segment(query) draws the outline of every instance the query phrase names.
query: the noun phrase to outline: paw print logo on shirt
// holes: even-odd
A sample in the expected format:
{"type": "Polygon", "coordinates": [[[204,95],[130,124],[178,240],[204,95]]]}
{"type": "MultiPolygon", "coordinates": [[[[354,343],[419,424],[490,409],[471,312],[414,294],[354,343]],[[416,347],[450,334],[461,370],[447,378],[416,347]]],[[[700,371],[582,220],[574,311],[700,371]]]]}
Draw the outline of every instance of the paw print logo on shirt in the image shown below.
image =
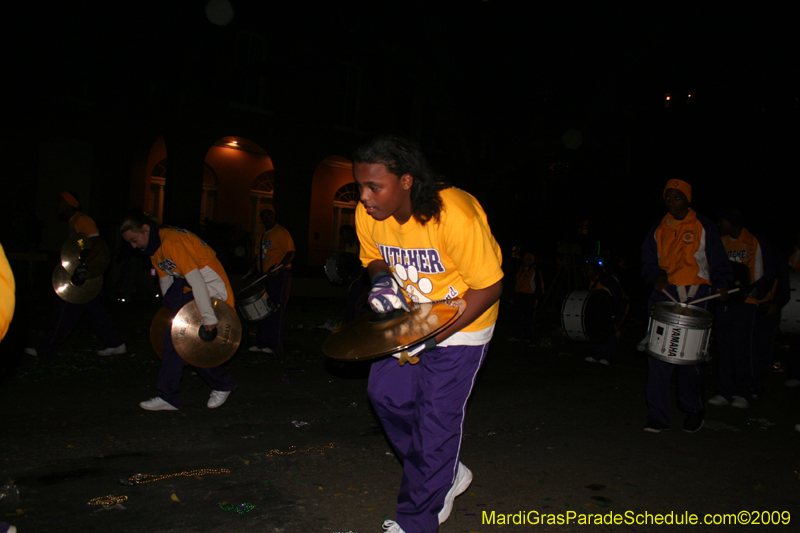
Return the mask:
{"type": "Polygon", "coordinates": [[[395,276],[401,285],[403,285],[406,292],[414,303],[427,303],[433,301],[425,295],[430,294],[433,288],[433,284],[430,279],[423,277],[420,278],[419,273],[416,267],[411,265],[407,268],[400,264],[394,264],[395,276]],[[406,284],[407,280],[411,282],[406,284]]]}

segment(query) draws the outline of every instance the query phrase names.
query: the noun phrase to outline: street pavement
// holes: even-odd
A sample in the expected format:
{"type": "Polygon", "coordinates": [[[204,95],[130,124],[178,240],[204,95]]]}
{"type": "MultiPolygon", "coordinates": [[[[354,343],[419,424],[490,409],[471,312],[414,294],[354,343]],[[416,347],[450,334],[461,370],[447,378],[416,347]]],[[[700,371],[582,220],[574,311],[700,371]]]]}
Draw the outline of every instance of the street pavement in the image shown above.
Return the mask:
{"type": "MultiPolygon", "coordinates": [[[[343,314],[343,299],[295,298],[289,302],[286,352],[278,356],[247,352],[254,330],[249,324],[240,351],[226,366],[240,386],[218,410],[205,407],[210,389],[187,367],[183,381],[184,409],[173,412],[147,412],[137,404],[158,394],[155,384],[158,363],[149,342],[149,326],[159,304],[141,301],[109,306],[129,349],[125,355],[97,357],[99,342],[88,319],[84,319],[53,361],[39,362],[8,347],[38,339],[49,311],[49,301],[19,306],[20,325],[5,348],[0,396],[4,408],[0,436],[0,520],[15,525],[19,532],[151,532],[378,533],[384,520],[394,519],[394,504],[402,473],[365,396],[369,363],[339,363],[322,356],[320,348],[329,331],[316,327],[343,314]]],[[[468,407],[461,459],[474,473],[473,485],[456,500],[451,518],[439,528],[442,533],[728,531],[791,531],[800,524],[800,432],[800,388],[786,388],[780,371],[770,374],[765,398],[750,410],[708,406],[705,427],[694,435],[682,431],[683,416],[675,406],[671,430],[660,434],[644,433],[646,356],[634,349],[646,326],[643,319],[632,320],[625,329],[615,363],[610,366],[586,363],[587,346],[559,336],[557,310],[539,316],[535,344],[508,341],[510,311],[504,306],[493,342],[468,407]],[[718,521],[738,517],[771,525],[675,525],[691,515],[718,521]],[[587,525],[580,520],[616,521],[623,523],[587,525]],[[662,517],[673,524],[652,523],[662,517]]],[[[713,361],[706,370],[708,398],[713,392],[713,361]]],[[[775,355],[780,359],[786,339],[779,339],[775,355]]]]}

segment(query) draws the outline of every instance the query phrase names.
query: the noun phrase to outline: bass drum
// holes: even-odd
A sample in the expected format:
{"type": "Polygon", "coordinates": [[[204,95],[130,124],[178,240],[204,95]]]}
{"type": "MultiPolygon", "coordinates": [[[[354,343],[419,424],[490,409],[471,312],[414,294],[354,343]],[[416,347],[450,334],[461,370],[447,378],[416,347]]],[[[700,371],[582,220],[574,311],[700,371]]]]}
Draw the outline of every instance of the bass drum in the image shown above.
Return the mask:
{"type": "Polygon", "coordinates": [[[329,257],[324,268],[325,274],[332,283],[339,285],[346,285],[358,279],[362,274],[364,269],[359,258],[355,254],[347,252],[341,252],[333,255],[329,257]]]}
{"type": "Polygon", "coordinates": [[[604,342],[614,331],[613,301],[610,294],[604,290],[572,290],[566,297],[562,305],[561,315],[562,329],[570,340],[585,342],[604,342]]]}
{"type": "Polygon", "coordinates": [[[782,308],[781,313],[780,329],[781,333],[787,334],[800,335],[800,273],[793,271],[790,275],[790,298],[788,303],[782,308]]]}

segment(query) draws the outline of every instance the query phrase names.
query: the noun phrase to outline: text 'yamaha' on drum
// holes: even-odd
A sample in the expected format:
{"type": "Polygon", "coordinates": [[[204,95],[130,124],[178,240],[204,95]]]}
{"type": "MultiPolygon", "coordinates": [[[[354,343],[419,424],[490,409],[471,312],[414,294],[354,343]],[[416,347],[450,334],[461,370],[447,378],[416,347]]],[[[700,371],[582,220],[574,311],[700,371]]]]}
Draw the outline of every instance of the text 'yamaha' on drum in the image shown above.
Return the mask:
{"type": "Polygon", "coordinates": [[[269,298],[266,289],[263,284],[259,281],[239,291],[235,296],[235,303],[236,307],[244,319],[250,322],[257,322],[267,317],[271,314],[276,311],[277,307],[269,298]]]}
{"type": "Polygon", "coordinates": [[[354,281],[361,276],[364,269],[358,256],[352,253],[346,252],[331,255],[327,260],[324,269],[326,275],[331,282],[335,284],[342,285],[348,284],[354,281]]]}
{"type": "Polygon", "coordinates": [[[653,306],[649,323],[647,353],[656,359],[667,363],[679,365],[694,365],[699,364],[707,360],[711,329],[713,322],[713,317],[712,313],[701,308],[685,304],[678,304],[671,302],[657,302],[653,306]]]}
{"type": "Polygon", "coordinates": [[[610,294],[605,290],[572,290],[566,297],[562,305],[561,316],[562,328],[568,338],[575,341],[590,342],[604,342],[614,331],[613,301],[610,294]]]}
{"type": "Polygon", "coordinates": [[[781,310],[781,314],[780,329],[781,333],[788,334],[800,335],[800,273],[793,271],[790,275],[790,296],[789,300],[781,310]]]}

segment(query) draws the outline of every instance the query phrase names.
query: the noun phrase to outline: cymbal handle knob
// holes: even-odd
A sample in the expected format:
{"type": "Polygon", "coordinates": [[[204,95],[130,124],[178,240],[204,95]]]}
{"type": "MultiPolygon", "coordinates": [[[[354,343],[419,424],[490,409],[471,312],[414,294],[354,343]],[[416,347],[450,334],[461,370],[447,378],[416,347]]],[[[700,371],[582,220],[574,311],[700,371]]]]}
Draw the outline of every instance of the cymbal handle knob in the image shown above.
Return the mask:
{"type": "Polygon", "coordinates": [[[211,331],[207,331],[203,325],[201,325],[198,331],[198,335],[200,339],[206,342],[210,342],[217,338],[218,332],[217,328],[215,326],[211,331]]]}

